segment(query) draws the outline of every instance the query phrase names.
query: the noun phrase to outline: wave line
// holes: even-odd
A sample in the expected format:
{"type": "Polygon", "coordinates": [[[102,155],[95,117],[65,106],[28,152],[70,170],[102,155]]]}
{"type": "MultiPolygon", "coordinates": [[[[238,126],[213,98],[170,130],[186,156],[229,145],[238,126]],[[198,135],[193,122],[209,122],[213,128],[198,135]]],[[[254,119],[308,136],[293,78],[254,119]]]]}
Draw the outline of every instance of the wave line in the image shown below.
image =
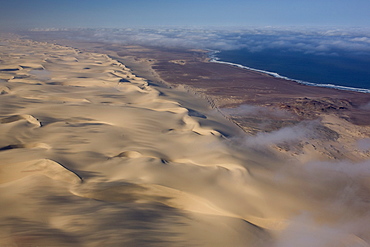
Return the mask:
{"type": "Polygon", "coordinates": [[[296,79],[294,79],[280,75],[277,73],[253,68],[239,64],[228,62],[222,61],[215,55],[221,51],[210,51],[209,55],[208,55],[210,59],[209,61],[214,63],[225,64],[248,70],[259,72],[273,76],[273,77],[287,80],[295,82],[306,85],[320,87],[331,88],[339,90],[353,91],[357,92],[366,93],[370,93],[370,89],[357,88],[330,84],[326,84],[314,83],[296,79]]]}

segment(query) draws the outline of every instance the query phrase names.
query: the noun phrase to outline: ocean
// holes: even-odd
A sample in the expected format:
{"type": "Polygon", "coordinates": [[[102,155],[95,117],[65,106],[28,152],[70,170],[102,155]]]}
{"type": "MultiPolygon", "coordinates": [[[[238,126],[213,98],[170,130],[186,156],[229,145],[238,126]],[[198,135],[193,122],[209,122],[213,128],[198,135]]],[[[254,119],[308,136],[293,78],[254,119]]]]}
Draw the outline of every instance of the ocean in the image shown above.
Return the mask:
{"type": "Polygon", "coordinates": [[[268,49],[252,52],[247,49],[239,49],[237,50],[228,50],[213,52],[211,56],[214,62],[226,63],[245,68],[264,72],[277,77],[281,77],[305,84],[316,86],[329,87],[346,90],[350,90],[370,93],[370,56],[367,54],[344,52],[333,54],[312,54],[296,51],[292,51],[276,49],[268,49]]]}

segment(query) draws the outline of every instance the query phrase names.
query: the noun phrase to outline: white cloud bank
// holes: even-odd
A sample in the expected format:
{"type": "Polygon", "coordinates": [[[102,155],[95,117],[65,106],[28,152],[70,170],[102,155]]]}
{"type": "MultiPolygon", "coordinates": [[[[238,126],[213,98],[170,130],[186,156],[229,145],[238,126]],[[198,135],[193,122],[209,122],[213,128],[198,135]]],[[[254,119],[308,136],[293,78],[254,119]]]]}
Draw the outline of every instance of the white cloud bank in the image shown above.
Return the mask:
{"type": "Polygon", "coordinates": [[[317,54],[334,55],[342,51],[347,52],[370,53],[370,30],[366,29],[337,29],[281,28],[264,27],[266,28],[238,28],[231,29],[199,28],[195,29],[183,28],[148,28],[134,29],[130,28],[116,29],[32,29],[33,33],[48,33],[48,35],[62,35],[69,38],[75,39],[115,43],[130,45],[131,44],[146,45],[175,48],[196,48],[216,50],[229,50],[245,48],[253,52],[262,51],[268,49],[283,49],[294,51],[317,54]]]}
{"type": "Polygon", "coordinates": [[[258,132],[257,135],[245,137],[241,143],[247,147],[262,148],[267,147],[273,145],[283,144],[287,144],[292,145],[300,142],[304,140],[317,138],[319,134],[317,131],[319,124],[317,121],[304,121],[292,126],[284,127],[275,131],[269,132],[258,132]]]}

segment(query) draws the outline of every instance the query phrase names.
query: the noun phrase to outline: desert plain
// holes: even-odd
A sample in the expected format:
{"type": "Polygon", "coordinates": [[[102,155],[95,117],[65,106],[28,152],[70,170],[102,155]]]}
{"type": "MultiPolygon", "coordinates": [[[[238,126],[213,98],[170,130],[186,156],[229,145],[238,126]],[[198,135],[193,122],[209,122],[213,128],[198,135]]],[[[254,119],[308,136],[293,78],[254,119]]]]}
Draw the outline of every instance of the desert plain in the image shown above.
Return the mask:
{"type": "Polygon", "coordinates": [[[361,247],[370,245],[370,94],[307,86],[223,64],[211,63],[204,51],[163,49],[148,47],[57,40],[38,41],[16,37],[1,37],[0,45],[0,246],[21,246],[240,246],[283,247],[296,246],[361,247]]]}

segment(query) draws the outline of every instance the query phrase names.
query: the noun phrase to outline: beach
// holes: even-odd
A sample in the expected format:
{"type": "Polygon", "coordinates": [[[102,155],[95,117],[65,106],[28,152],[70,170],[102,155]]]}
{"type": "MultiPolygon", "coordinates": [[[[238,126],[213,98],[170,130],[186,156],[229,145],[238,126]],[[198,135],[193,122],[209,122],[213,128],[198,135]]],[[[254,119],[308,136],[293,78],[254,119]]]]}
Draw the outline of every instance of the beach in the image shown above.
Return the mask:
{"type": "Polygon", "coordinates": [[[210,62],[206,52],[201,50],[163,49],[148,47],[64,40],[31,40],[12,37],[0,40],[0,161],[0,245],[5,246],[278,246],[369,246],[370,139],[369,94],[309,86],[228,65],[210,62]]]}
{"type": "Polygon", "coordinates": [[[370,75],[367,71],[368,64],[367,55],[355,53],[353,54],[343,53],[339,54],[335,53],[329,53],[310,54],[309,51],[303,52],[297,52],[281,49],[272,49],[267,51],[255,52],[251,52],[247,50],[242,49],[230,51],[216,51],[211,54],[215,62],[227,63],[236,66],[269,74],[281,78],[298,82],[299,83],[308,85],[335,88],[350,91],[356,91],[370,93],[369,80],[370,75]]]}

